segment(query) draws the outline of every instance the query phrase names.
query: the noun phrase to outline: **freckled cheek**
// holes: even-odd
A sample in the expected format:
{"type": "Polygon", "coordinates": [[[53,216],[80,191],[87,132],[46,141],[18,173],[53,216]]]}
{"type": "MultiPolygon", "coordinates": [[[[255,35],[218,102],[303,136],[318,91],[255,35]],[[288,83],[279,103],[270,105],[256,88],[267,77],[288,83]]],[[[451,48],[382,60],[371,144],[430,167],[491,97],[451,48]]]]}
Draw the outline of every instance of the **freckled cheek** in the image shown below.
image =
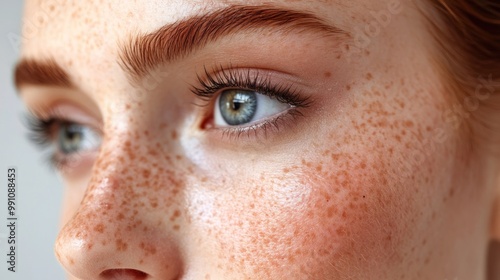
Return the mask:
{"type": "Polygon", "coordinates": [[[270,267],[276,270],[282,268],[282,263],[287,263],[287,267],[294,267],[301,271],[294,272],[312,275],[331,275],[339,272],[350,273],[349,268],[361,267],[377,269],[376,263],[397,263],[401,261],[399,253],[402,249],[401,241],[410,236],[409,216],[416,211],[409,194],[396,192],[392,181],[386,177],[387,171],[361,164],[348,170],[326,171],[335,169],[339,166],[323,166],[322,171],[312,165],[297,172],[300,176],[294,180],[280,179],[280,186],[270,183],[260,190],[260,196],[248,195],[249,199],[237,205],[227,204],[223,211],[231,214],[227,217],[227,221],[235,221],[237,216],[240,222],[227,224],[230,228],[224,236],[223,243],[232,242],[231,246],[240,247],[233,260],[238,259],[241,263],[250,262],[256,267],[270,267]]]}
{"type": "MultiPolygon", "coordinates": [[[[303,170],[305,180],[312,191],[309,199],[305,201],[303,221],[303,236],[309,236],[315,232],[316,238],[311,240],[309,251],[317,253],[318,262],[326,261],[336,267],[339,261],[350,263],[350,266],[340,265],[335,269],[339,271],[353,267],[363,267],[375,272],[379,268],[381,263],[392,264],[401,262],[399,254],[405,245],[400,242],[411,236],[410,232],[412,228],[409,224],[411,213],[415,213],[415,206],[409,192],[405,193],[398,191],[398,182],[387,177],[388,170],[378,169],[375,165],[355,164],[353,159],[353,165],[349,170],[319,171],[315,168],[303,170]]],[[[334,170],[339,166],[333,165],[322,170],[334,170]]]]}
{"type": "MultiPolygon", "coordinates": [[[[397,236],[404,233],[394,216],[404,209],[394,210],[395,204],[390,201],[395,198],[384,189],[388,183],[384,177],[375,170],[370,170],[365,166],[359,170],[348,173],[341,171],[323,174],[312,166],[296,172],[291,171],[280,178],[274,178],[257,182],[250,181],[234,183],[233,186],[238,186],[237,195],[220,194],[214,204],[212,216],[215,221],[210,237],[220,249],[219,259],[226,259],[227,270],[239,266],[247,268],[251,267],[268,276],[281,273],[297,273],[311,275],[333,275],[334,271],[348,267],[338,262],[339,267],[332,266],[338,260],[345,264],[347,260],[354,264],[359,262],[359,255],[376,257],[380,260],[387,249],[396,245],[397,236]]],[[[325,166],[321,170],[333,170],[335,166],[325,166]]]]}

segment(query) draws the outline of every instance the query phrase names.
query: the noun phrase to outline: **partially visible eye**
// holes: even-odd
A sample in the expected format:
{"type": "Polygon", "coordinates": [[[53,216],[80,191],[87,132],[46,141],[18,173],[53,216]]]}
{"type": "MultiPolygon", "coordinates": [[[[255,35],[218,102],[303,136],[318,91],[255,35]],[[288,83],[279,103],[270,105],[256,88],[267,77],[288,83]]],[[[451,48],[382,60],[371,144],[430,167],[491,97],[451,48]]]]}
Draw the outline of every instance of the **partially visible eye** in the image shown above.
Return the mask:
{"type": "Polygon", "coordinates": [[[46,149],[47,154],[50,161],[51,165],[59,169],[66,168],[70,162],[73,164],[80,162],[79,159],[82,159],[86,153],[97,151],[101,145],[102,137],[101,133],[96,129],[91,126],[78,123],[73,121],[65,120],[67,117],[54,115],[53,117],[47,119],[39,118],[32,114],[27,114],[27,124],[30,131],[29,138],[41,148],[46,149]]]}
{"type": "Polygon", "coordinates": [[[55,141],[56,151],[66,155],[79,152],[94,150],[98,148],[101,142],[100,135],[92,129],[87,126],[74,123],[66,123],[64,122],[58,125],[57,134],[55,141]]]}
{"type": "Polygon", "coordinates": [[[222,91],[218,98],[214,110],[214,123],[216,127],[239,126],[260,121],[283,112],[292,107],[290,104],[284,103],[270,97],[251,90],[235,89],[230,89],[222,91]]]}

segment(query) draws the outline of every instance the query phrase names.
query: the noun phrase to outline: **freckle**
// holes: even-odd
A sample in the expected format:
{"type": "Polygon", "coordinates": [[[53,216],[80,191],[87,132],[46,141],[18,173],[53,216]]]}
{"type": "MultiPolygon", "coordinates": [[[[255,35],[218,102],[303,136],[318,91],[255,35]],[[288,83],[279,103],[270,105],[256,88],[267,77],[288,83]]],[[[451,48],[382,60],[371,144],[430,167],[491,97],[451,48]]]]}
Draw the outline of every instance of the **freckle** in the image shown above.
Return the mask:
{"type": "Polygon", "coordinates": [[[332,217],[337,211],[335,207],[336,206],[331,206],[327,208],[327,213],[328,217],[332,217]]]}
{"type": "Polygon", "coordinates": [[[120,212],[116,218],[119,222],[120,221],[124,219],[125,219],[125,214],[124,216],[122,212],[120,212]]]}
{"type": "Polygon", "coordinates": [[[353,102],[352,106],[354,107],[352,108],[357,108],[358,107],[358,103],[357,102],[353,102]]]}
{"type": "Polygon", "coordinates": [[[100,233],[103,233],[105,228],[105,226],[101,223],[97,224],[94,228],[94,230],[100,233]]]}
{"type": "Polygon", "coordinates": [[[406,127],[413,127],[414,125],[415,124],[411,121],[406,121],[402,124],[406,127]]]}
{"type": "Polygon", "coordinates": [[[285,173],[289,173],[290,171],[288,168],[284,168],[283,171],[285,173]]]}
{"type": "Polygon", "coordinates": [[[360,163],[360,167],[361,169],[365,169],[366,168],[366,164],[364,161],[360,163]]]}
{"type": "Polygon", "coordinates": [[[147,179],[148,178],[150,177],[151,173],[151,171],[147,169],[144,169],[142,172],[143,177],[147,179]]]}
{"type": "Polygon", "coordinates": [[[115,243],[116,247],[118,251],[126,251],[128,246],[122,239],[117,239],[115,243]]]}
{"type": "Polygon", "coordinates": [[[180,226],[178,225],[174,225],[173,228],[176,232],[177,231],[180,229],[180,226]]]}
{"type": "Polygon", "coordinates": [[[346,88],[347,91],[350,91],[351,87],[350,85],[347,85],[346,88]]]}
{"type": "Polygon", "coordinates": [[[131,108],[131,105],[130,104],[126,104],[126,108],[127,110],[131,108]]]}
{"type": "Polygon", "coordinates": [[[371,73],[367,73],[366,75],[366,79],[368,80],[372,80],[373,77],[371,73]]]}
{"type": "Polygon", "coordinates": [[[177,139],[177,134],[176,130],[173,130],[171,134],[172,139],[175,140],[177,139]]]}
{"type": "Polygon", "coordinates": [[[331,77],[331,72],[328,72],[328,71],[324,73],[324,75],[326,78],[331,77]]]}
{"type": "Polygon", "coordinates": [[[342,217],[345,218],[347,217],[347,214],[344,210],[342,213],[342,217]]]}
{"type": "Polygon", "coordinates": [[[170,219],[170,221],[173,221],[179,217],[180,217],[180,213],[181,214],[179,210],[175,210],[173,214],[170,219]]]}

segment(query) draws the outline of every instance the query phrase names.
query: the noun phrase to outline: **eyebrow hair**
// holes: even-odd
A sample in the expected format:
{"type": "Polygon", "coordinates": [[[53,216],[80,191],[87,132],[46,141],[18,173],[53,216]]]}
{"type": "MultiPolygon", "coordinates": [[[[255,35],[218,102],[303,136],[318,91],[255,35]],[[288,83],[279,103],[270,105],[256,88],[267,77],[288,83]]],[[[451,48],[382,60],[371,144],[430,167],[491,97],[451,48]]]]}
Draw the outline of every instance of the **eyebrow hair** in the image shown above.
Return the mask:
{"type": "MultiPolygon", "coordinates": [[[[209,43],[234,33],[263,28],[270,28],[285,34],[289,32],[311,32],[327,37],[332,36],[345,35],[349,36],[349,33],[328,24],[318,17],[310,13],[279,8],[267,5],[255,6],[233,5],[206,14],[198,15],[177,22],[172,24],[168,24],[149,34],[135,36],[122,47],[118,62],[124,71],[130,74],[132,80],[137,81],[157,66],[185,56],[209,43]]],[[[69,74],[53,59],[38,60],[33,58],[24,58],[16,66],[14,72],[14,82],[17,89],[26,84],[68,87],[74,87],[69,74]]]]}
{"type": "Polygon", "coordinates": [[[17,88],[19,88],[23,85],[29,84],[34,85],[46,85],[50,86],[73,87],[73,85],[70,80],[68,73],[61,68],[53,59],[47,59],[40,61],[29,58],[24,58],[15,66],[14,75],[14,83],[17,88]]]}
{"type": "Polygon", "coordinates": [[[156,31],[146,35],[137,36],[124,46],[121,53],[119,62],[122,68],[131,75],[133,80],[138,80],[157,66],[181,58],[211,42],[233,33],[262,28],[271,28],[284,33],[292,31],[299,32],[313,32],[324,36],[341,35],[349,35],[345,31],[327,24],[321,19],[310,13],[278,8],[266,5],[256,6],[233,5],[228,7],[205,14],[196,16],[171,24],[165,25],[156,31]]]}

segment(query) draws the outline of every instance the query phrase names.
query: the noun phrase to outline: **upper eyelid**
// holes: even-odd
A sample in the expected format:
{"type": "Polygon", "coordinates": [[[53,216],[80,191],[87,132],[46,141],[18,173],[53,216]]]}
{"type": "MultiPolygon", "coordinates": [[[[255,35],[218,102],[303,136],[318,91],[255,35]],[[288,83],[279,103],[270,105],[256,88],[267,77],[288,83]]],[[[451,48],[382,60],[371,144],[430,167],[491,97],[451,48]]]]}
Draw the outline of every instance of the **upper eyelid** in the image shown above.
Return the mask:
{"type": "MultiPolygon", "coordinates": [[[[205,100],[213,97],[215,93],[221,89],[238,88],[258,91],[264,94],[271,92],[288,92],[298,96],[303,90],[310,87],[307,83],[294,75],[285,72],[269,69],[246,67],[238,67],[230,64],[226,67],[222,65],[213,68],[210,72],[205,65],[203,75],[197,74],[198,85],[191,85],[191,92],[205,100]]],[[[307,99],[312,100],[312,96],[308,94],[307,99]]]]}

